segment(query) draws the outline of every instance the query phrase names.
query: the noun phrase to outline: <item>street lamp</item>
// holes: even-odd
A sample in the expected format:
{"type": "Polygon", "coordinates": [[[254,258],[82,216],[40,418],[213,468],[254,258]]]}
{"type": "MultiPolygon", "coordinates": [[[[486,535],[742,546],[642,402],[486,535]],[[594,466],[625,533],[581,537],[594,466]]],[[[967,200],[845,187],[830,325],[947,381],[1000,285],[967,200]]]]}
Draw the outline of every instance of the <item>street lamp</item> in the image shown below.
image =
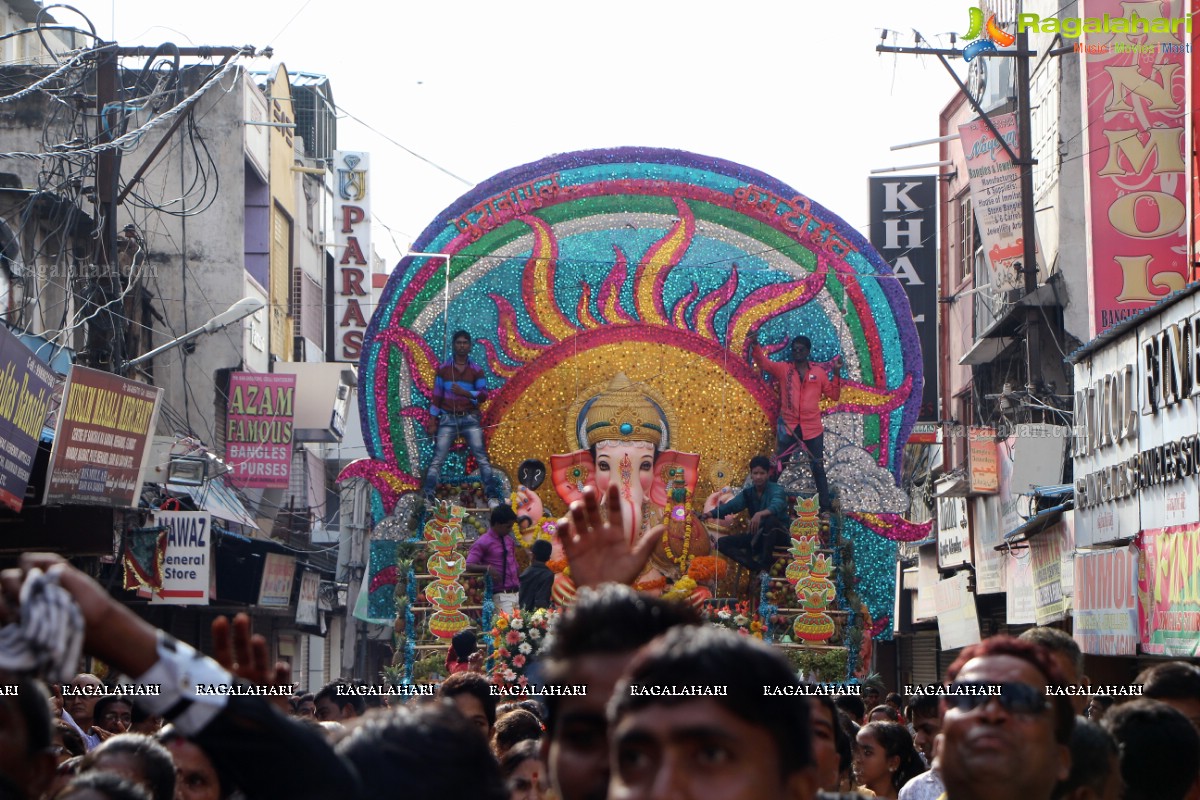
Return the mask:
{"type": "Polygon", "coordinates": [[[123,372],[139,365],[172,348],[190,341],[202,335],[215,333],[234,323],[239,321],[265,307],[265,303],[262,299],[254,297],[245,297],[232,305],[225,311],[215,316],[201,326],[174,339],[134,359],[124,362],[119,371],[123,372]]]}

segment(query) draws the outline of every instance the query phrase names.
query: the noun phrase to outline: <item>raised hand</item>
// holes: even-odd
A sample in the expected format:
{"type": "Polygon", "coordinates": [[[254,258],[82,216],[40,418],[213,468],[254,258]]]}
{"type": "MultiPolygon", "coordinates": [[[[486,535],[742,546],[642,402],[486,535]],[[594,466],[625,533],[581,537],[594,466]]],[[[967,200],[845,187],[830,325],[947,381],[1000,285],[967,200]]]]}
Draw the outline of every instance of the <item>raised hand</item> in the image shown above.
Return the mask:
{"type": "MultiPolygon", "coordinates": [[[[254,684],[270,686],[291,686],[290,667],[281,661],[271,666],[266,640],[261,634],[250,634],[250,617],[243,612],[234,616],[232,623],[226,616],[218,616],[211,624],[213,643],[213,658],[224,668],[234,675],[254,684]]],[[[270,695],[269,700],[287,715],[291,710],[288,697],[281,695],[270,695]]]]}
{"type": "Polygon", "coordinates": [[[578,588],[595,587],[607,582],[615,582],[630,585],[643,572],[657,542],[665,528],[661,524],[645,532],[635,544],[630,545],[635,532],[624,528],[618,486],[614,484],[609,486],[605,501],[607,520],[602,517],[597,489],[585,486],[581,499],[572,503],[568,510],[568,516],[557,521],[557,531],[570,567],[571,577],[578,588]]]}

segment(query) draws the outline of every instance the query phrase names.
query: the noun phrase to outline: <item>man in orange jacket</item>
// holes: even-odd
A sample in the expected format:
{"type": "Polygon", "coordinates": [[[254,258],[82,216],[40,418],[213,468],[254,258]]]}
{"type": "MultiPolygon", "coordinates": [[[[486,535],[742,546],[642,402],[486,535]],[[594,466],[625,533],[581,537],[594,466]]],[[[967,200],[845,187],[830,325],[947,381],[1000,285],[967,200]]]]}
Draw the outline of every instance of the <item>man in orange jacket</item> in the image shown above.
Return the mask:
{"type": "Polygon", "coordinates": [[[789,453],[802,446],[810,458],[813,478],[817,488],[822,515],[827,515],[832,509],[823,456],[823,425],[821,420],[820,403],[822,396],[837,401],[841,393],[840,373],[841,357],[837,355],[831,363],[833,368],[832,375],[825,370],[810,363],[811,339],[800,334],[791,341],[791,363],[771,361],[756,339],[752,349],[753,362],[779,384],[781,403],[780,417],[777,423],[777,452],[782,470],[789,453]]]}

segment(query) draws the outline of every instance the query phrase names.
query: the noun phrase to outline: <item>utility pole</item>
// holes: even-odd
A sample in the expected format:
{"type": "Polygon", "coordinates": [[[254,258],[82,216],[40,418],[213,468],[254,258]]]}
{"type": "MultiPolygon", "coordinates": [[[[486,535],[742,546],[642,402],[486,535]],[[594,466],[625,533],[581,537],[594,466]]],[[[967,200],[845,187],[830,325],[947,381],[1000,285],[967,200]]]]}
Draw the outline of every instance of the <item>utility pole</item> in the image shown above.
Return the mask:
{"type": "MultiPolygon", "coordinates": [[[[1023,298],[1027,305],[1024,316],[1026,349],[1026,388],[1031,396],[1037,396],[1044,384],[1041,376],[1040,347],[1040,310],[1032,301],[1038,286],[1033,168],[1037,163],[1032,153],[1032,137],[1029,59],[1037,54],[1029,50],[1029,34],[1018,27],[1015,50],[992,50],[978,54],[977,58],[1011,58],[1015,60],[1016,70],[1015,88],[1019,157],[1002,137],[989,116],[954,70],[947,59],[962,57],[963,50],[926,47],[896,47],[880,44],[876,47],[877,52],[937,56],[973,109],[988,127],[1000,146],[1019,169],[1020,209],[1023,234],[1023,251],[1020,269],[1023,279],[1023,298]]],[[[1060,55],[1071,48],[1050,50],[1049,55],[1060,55]]],[[[1019,19],[1024,4],[1018,0],[1016,12],[1019,19]]],[[[914,31],[918,46],[924,39],[914,31]]]]}
{"type": "MultiPolygon", "coordinates": [[[[1026,388],[1030,397],[1037,397],[1043,384],[1041,376],[1039,308],[1035,305],[1033,296],[1037,289],[1038,269],[1036,254],[1036,226],[1034,202],[1033,169],[1036,162],[1032,154],[1031,116],[1029,60],[1030,54],[1016,59],[1016,79],[1019,149],[1022,156],[1020,163],[1021,218],[1024,236],[1022,264],[1024,296],[1027,303],[1025,328],[1027,365],[1026,388]]],[[[1028,53],[1028,32],[1018,27],[1016,44],[1018,53],[1028,53]]],[[[1017,5],[1018,19],[1024,3],[1019,1],[1017,5]]]]}
{"type": "MultiPolygon", "coordinates": [[[[84,276],[83,306],[87,323],[86,348],[87,364],[94,368],[117,373],[128,359],[125,350],[124,312],[121,303],[124,288],[118,254],[117,210],[133,186],[162,150],[188,114],[179,114],[164,132],[159,142],[129,181],[125,191],[119,193],[121,152],[116,148],[103,149],[95,158],[96,186],[96,225],[90,263],[84,276]]],[[[125,57],[153,58],[161,53],[157,48],[134,47],[124,48],[109,44],[98,54],[96,79],[97,144],[105,144],[120,136],[119,123],[126,110],[120,106],[121,82],[119,59],[125,57]]],[[[225,59],[214,69],[214,74],[243,49],[228,47],[189,47],[175,49],[180,56],[225,59]]]]}
{"type": "MultiPolygon", "coordinates": [[[[117,261],[116,194],[119,172],[119,152],[112,148],[101,151],[96,158],[96,226],[91,262],[87,267],[84,307],[88,321],[86,342],[87,362],[91,367],[110,371],[123,360],[123,331],[115,322],[121,315],[114,317],[111,306],[120,295],[119,267],[117,261]]],[[[117,48],[106,48],[98,56],[96,86],[97,122],[96,140],[102,144],[111,141],[116,134],[109,120],[109,106],[118,98],[119,66],[117,48]]]]}

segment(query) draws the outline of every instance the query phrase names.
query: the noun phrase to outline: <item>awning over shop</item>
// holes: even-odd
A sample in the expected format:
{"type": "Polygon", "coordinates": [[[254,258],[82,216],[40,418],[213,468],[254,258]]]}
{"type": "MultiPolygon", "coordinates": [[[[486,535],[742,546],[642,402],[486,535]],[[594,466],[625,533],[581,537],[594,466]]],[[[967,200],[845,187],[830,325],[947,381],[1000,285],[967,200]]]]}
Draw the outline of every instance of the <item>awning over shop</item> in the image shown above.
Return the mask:
{"type": "Polygon", "coordinates": [[[249,527],[257,530],[259,526],[238,497],[222,478],[209,480],[202,488],[169,483],[165,485],[168,491],[190,496],[200,509],[208,511],[216,518],[249,527]]]}
{"type": "Polygon", "coordinates": [[[1065,512],[1073,509],[1073,498],[1071,501],[1049,508],[1039,512],[1015,529],[1004,536],[1003,542],[993,548],[997,551],[1003,551],[1015,545],[1022,544],[1053,525],[1059,522],[1065,512]]]}

